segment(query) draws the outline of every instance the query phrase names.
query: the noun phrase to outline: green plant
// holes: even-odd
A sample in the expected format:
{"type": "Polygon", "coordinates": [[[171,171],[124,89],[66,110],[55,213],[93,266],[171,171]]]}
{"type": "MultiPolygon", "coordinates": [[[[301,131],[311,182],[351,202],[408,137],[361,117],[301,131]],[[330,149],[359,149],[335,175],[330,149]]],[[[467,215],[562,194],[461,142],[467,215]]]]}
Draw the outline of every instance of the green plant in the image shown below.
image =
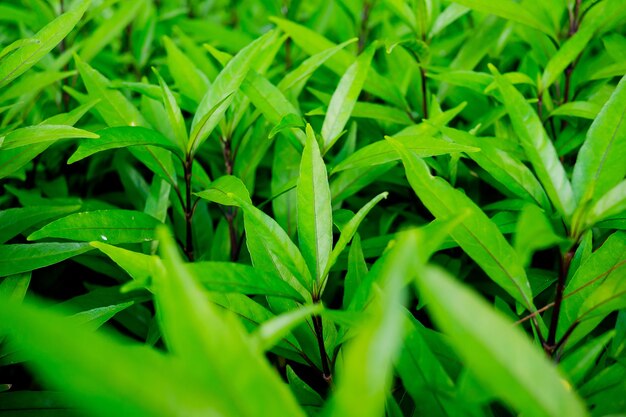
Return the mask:
{"type": "Polygon", "coordinates": [[[0,415],[201,416],[603,416],[624,413],[626,321],[626,55],[626,3],[619,0],[342,0],[338,1],[242,0],[33,1],[7,0],[0,4],[0,278],[0,415]]]}

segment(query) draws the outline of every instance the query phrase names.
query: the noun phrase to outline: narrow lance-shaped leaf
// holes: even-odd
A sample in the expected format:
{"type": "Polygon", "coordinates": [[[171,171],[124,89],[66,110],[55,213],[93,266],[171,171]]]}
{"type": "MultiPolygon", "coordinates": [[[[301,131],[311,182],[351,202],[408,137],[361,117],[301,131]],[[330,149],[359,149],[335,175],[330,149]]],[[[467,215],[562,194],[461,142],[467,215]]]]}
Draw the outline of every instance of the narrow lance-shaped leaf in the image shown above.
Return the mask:
{"type": "Polygon", "coordinates": [[[13,80],[28,70],[60,43],[76,25],[82,17],[90,4],[90,0],[82,0],[75,5],[73,9],[62,15],[57,18],[44,27],[32,38],[32,42],[24,43],[10,55],[4,58],[0,62],[0,88],[4,87],[13,80]]]}
{"type": "Polygon", "coordinates": [[[5,150],[57,141],[61,139],[92,138],[91,139],[99,138],[99,135],[85,130],[63,125],[39,125],[37,126],[29,126],[12,131],[5,136],[0,137],[0,149],[5,150]]]}
{"type": "MultiPolygon", "coordinates": [[[[51,311],[47,304],[30,302],[24,306],[2,300],[0,302],[0,322],[13,324],[9,326],[0,326],[0,334],[8,334],[18,347],[22,348],[31,360],[30,367],[41,377],[46,386],[63,391],[64,398],[70,398],[73,407],[79,406],[79,413],[105,417],[120,415],[130,415],[140,417],[162,417],[178,415],[199,415],[199,410],[208,415],[227,415],[222,393],[217,390],[211,390],[187,372],[182,372],[179,363],[167,357],[161,352],[114,334],[95,333],[76,318],[70,318],[51,311]]],[[[65,409],[60,415],[67,414],[65,409]]]]}
{"type": "Polygon", "coordinates": [[[500,0],[495,2],[488,0],[453,0],[457,3],[483,13],[493,14],[502,18],[528,26],[538,30],[555,39],[555,32],[548,21],[541,20],[538,16],[542,16],[541,14],[532,12],[520,4],[512,0],[500,0]]]}
{"type": "Polygon", "coordinates": [[[200,145],[205,141],[221,119],[234,98],[233,94],[237,91],[258,55],[276,39],[276,31],[270,31],[253,42],[241,51],[232,59],[228,63],[218,76],[209,91],[200,102],[192,123],[190,138],[187,152],[193,154],[200,145]],[[211,111],[209,118],[204,117],[211,111]]]}
{"type": "Polygon", "coordinates": [[[620,213],[626,211],[626,180],[624,180],[618,184],[601,197],[591,209],[587,217],[587,226],[590,227],[594,224],[609,217],[620,213]]]}
{"type": "Polygon", "coordinates": [[[314,314],[321,314],[323,310],[323,306],[318,303],[305,306],[280,315],[262,323],[257,329],[253,335],[257,340],[259,347],[262,351],[266,351],[272,348],[279,340],[288,335],[291,330],[296,326],[304,322],[314,314]]]}
{"type": "Polygon", "coordinates": [[[294,88],[296,95],[300,92],[303,84],[311,75],[318,68],[339,51],[343,49],[348,45],[357,41],[357,38],[353,38],[335,46],[319,52],[309,57],[296,68],[284,76],[277,85],[277,86],[281,91],[294,93],[294,88]]]}
{"type": "MultiPolygon", "coordinates": [[[[478,151],[478,148],[463,145],[431,137],[437,133],[438,128],[448,123],[464,109],[465,103],[431,118],[427,122],[409,126],[392,136],[420,156],[431,156],[459,152],[469,152],[478,151]]],[[[385,140],[380,140],[356,150],[353,154],[341,162],[332,170],[332,174],[348,169],[369,167],[401,159],[393,147],[385,140]]]]}
{"type": "MultiPolygon", "coordinates": [[[[286,115],[293,115],[299,117],[300,113],[298,109],[290,102],[287,99],[279,89],[263,76],[259,74],[254,70],[250,70],[241,87],[242,91],[265,117],[270,123],[279,124],[286,115]]],[[[301,130],[302,129],[292,128],[286,132],[288,137],[295,146],[300,147],[305,143],[305,137],[301,130]]],[[[270,132],[270,139],[273,135],[270,132]]]]}
{"type": "Polygon", "coordinates": [[[96,104],[95,108],[105,122],[111,127],[118,126],[137,126],[150,127],[141,114],[133,104],[119,91],[110,88],[111,82],[104,76],[79,57],[75,56],[76,65],[90,97],[101,100],[96,104]]]}
{"type": "Polygon", "coordinates": [[[163,41],[167,54],[167,59],[168,67],[179,91],[190,98],[196,103],[200,102],[208,90],[210,83],[206,76],[196,67],[191,59],[179,49],[173,41],[169,37],[165,36],[163,41]]]}
{"type": "Polygon", "coordinates": [[[502,96],[514,129],[527,156],[552,203],[568,225],[575,208],[575,202],[572,187],[554,146],[535,111],[525,99],[521,93],[492,66],[490,66],[502,96]]]}
{"type": "Polygon", "coordinates": [[[392,248],[381,269],[376,283],[378,288],[377,295],[365,311],[367,320],[363,320],[359,333],[343,350],[343,365],[337,372],[337,387],[322,415],[329,417],[378,417],[384,414],[385,402],[391,385],[392,373],[392,365],[397,355],[403,336],[403,291],[405,284],[405,278],[413,269],[415,261],[414,254],[417,249],[417,236],[413,233],[407,233],[392,248]]]}
{"type": "Polygon", "coordinates": [[[178,144],[180,150],[184,153],[187,149],[188,137],[186,126],[182,113],[174,96],[166,82],[165,82],[156,69],[154,71],[157,76],[162,92],[163,102],[168,116],[169,122],[174,132],[175,139],[178,144]]]}
{"type": "Polygon", "coordinates": [[[596,118],[589,129],[584,143],[579,152],[572,177],[573,186],[579,205],[577,216],[583,216],[589,202],[596,201],[622,180],[626,174],[626,163],[624,163],[624,155],[626,155],[626,75],[620,81],[617,87],[596,118]]]}
{"type": "Polygon", "coordinates": [[[107,150],[149,145],[177,152],[182,157],[182,151],[177,148],[175,143],[171,141],[160,133],[152,129],[141,127],[120,126],[108,128],[98,131],[99,139],[94,140],[82,141],[80,145],[68,160],[68,164],[74,163],[92,155],[107,150]]]}
{"type": "Polygon", "coordinates": [[[616,232],[609,237],[600,248],[595,251],[580,266],[574,275],[569,281],[565,290],[557,331],[557,336],[562,337],[572,325],[578,324],[569,338],[568,345],[571,346],[585,336],[599,324],[603,318],[618,307],[623,308],[626,304],[626,232],[616,232]]]}
{"type": "Polygon", "coordinates": [[[566,388],[563,377],[540,349],[533,345],[527,337],[485,302],[470,290],[457,282],[443,269],[428,266],[419,276],[417,281],[420,294],[425,298],[429,311],[437,325],[450,337],[452,345],[462,358],[465,365],[487,390],[513,407],[517,412],[530,416],[588,416],[584,405],[574,392],[566,388]]]}
{"type": "Polygon", "coordinates": [[[320,295],[323,291],[327,282],[327,281],[330,270],[338,260],[340,255],[345,249],[356,233],[360,224],[377,203],[388,196],[388,192],[384,192],[377,195],[359,210],[354,216],[343,228],[339,238],[335,246],[332,251],[324,272],[322,275],[322,282],[320,288],[320,295]]]}
{"type": "Polygon", "coordinates": [[[311,126],[306,125],[306,144],[303,151],[300,167],[297,190],[297,220],[298,236],[301,251],[310,271],[318,283],[325,269],[331,252],[333,240],[332,229],[332,213],[331,196],[326,169],[315,134],[311,126]]]}
{"type": "Polygon", "coordinates": [[[252,204],[246,187],[239,179],[233,176],[225,176],[213,182],[210,189],[198,194],[202,198],[222,204],[238,206],[244,211],[244,226],[246,233],[246,243],[251,256],[253,265],[258,269],[278,274],[281,278],[302,295],[305,300],[310,301],[313,284],[313,280],[303,256],[294,243],[276,221],[252,204]]]}
{"type": "MultiPolygon", "coordinates": [[[[338,46],[318,33],[304,26],[295,23],[288,20],[273,17],[269,19],[278,25],[277,26],[288,34],[298,46],[311,56],[320,52],[338,46]]],[[[385,77],[377,72],[371,67],[364,88],[365,90],[403,109],[408,108],[407,102],[397,87],[385,77]]],[[[339,50],[331,57],[326,61],[325,65],[339,76],[343,76],[347,69],[354,61],[354,56],[344,50],[339,50]]]]}
{"type": "Polygon", "coordinates": [[[121,2],[119,8],[93,31],[80,45],[80,55],[83,60],[89,62],[103,49],[123,31],[125,27],[129,25],[146,4],[146,0],[137,0],[130,2],[121,2]]]}
{"type": "Polygon", "coordinates": [[[522,198],[533,202],[545,209],[550,209],[550,203],[542,186],[529,168],[511,153],[499,148],[488,138],[480,138],[460,130],[444,127],[441,130],[443,134],[457,143],[468,146],[473,146],[481,150],[477,152],[467,152],[467,156],[475,162],[515,195],[522,198]]]}
{"type": "Polygon", "coordinates": [[[159,237],[164,263],[164,270],[155,276],[156,282],[155,288],[156,304],[166,341],[172,352],[182,360],[184,366],[206,384],[224,396],[223,403],[229,407],[227,415],[236,416],[282,415],[295,417],[304,415],[288,388],[269,365],[262,353],[254,347],[240,321],[230,314],[218,310],[212,303],[208,302],[204,292],[197,281],[183,263],[175,243],[164,228],[159,230],[159,237]],[[233,369],[237,370],[238,377],[236,381],[231,379],[233,369]],[[207,363],[206,358],[212,358],[212,363],[207,363]],[[239,401],[245,396],[248,401],[239,401]]]}
{"type": "Polygon", "coordinates": [[[421,159],[417,157],[396,140],[388,138],[401,156],[410,185],[425,206],[438,218],[452,218],[462,210],[467,210],[469,215],[462,220],[458,226],[451,231],[451,235],[463,249],[486,273],[489,277],[529,310],[534,312],[533,297],[530,285],[524,269],[518,256],[495,225],[476,204],[463,193],[455,189],[451,185],[441,178],[432,176],[426,163],[421,159]]]}
{"type": "Polygon", "coordinates": [[[0,243],[4,243],[15,236],[32,227],[43,222],[57,218],[74,212],[80,209],[81,205],[71,205],[67,206],[50,206],[42,207],[34,206],[19,208],[13,208],[0,211],[0,243]]]}
{"type": "Polygon", "coordinates": [[[97,210],[93,211],[72,214],[52,222],[28,236],[28,240],[36,240],[49,237],[62,238],[83,241],[104,241],[112,244],[125,243],[145,242],[154,239],[154,228],[162,222],[142,212],[127,210],[97,210]]]}
{"type": "Polygon", "coordinates": [[[584,19],[580,29],[561,46],[556,53],[551,58],[546,67],[542,76],[540,86],[542,92],[549,88],[572,62],[580,55],[592,38],[596,29],[600,23],[599,19],[592,20],[588,19],[584,19]]]}
{"type": "Polygon", "coordinates": [[[365,50],[347,70],[342,77],[331,99],[323,124],[321,132],[323,140],[323,147],[324,153],[330,149],[339,137],[348,121],[365,82],[377,44],[373,43],[365,50]]]}
{"type": "Polygon", "coordinates": [[[34,270],[55,264],[70,258],[92,250],[92,248],[86,243],[37,243],[35,244],[22,244],[0,245],[0,276],[6,276],[34,270]]]}

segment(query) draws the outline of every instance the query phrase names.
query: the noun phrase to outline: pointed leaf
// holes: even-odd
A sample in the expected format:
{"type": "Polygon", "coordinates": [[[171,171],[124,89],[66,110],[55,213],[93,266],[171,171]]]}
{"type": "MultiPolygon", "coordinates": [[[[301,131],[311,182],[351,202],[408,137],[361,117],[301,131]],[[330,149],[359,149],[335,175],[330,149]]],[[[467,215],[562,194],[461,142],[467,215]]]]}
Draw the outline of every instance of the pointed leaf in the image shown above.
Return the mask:
{"type": "Polygon", "coordinates": [[[234,99],[233,94],[238,90],[255,60],[276,38],[276,31],[270,31],[253,42],[242,50],[228,63],[215,80],[212,86],[200,103],[192,123],[188,149],[188,153],[193,154],[201,144],[205,141],[216,126],[234,99]],[[210,113],[212,114],[207,118],[205,117],[210,113]]]}
{"type": "Polygon", "coordinates": [[[256,349],[240,322],[232,314],[225,314],[209,302],[194,276],[184,266],[174,242],[164,229],[160,229],[159,238],[165,267],[163,272],[155,276],[156,305],[167,343],[174,355],[181,358],[187,369],[208,385],[210,384],[224,396],[223,402],[228,404],[229,411],[228,415],[248,416],[275,415],[303,416],[303,413],[285,384],[269,365],[262,353],[256,349]],[[235,368],[237,371],[238,379],[224,386],[224,381],[229,381],[235,368]],[[210,364],[206,362],[207,357],[213,359],[210,364]],[[245,397],[248,401],[239,401],[245,397]]]}
{"type": "Polygon", "coordinates": [[[306,131],[306,144],[303,151],[300,167],[297,190],[297,217],[298,237],[302,253],[312,275],[319,282],[328,262],[332,247],[333,240],[332,227],[332,212],[331,197],[326,168],[315,135],[311,126],[307,124],[306,131]]]}
{"type": "Polygon", "coordinates": [[[90,4],[90,0],[83,0],[76,3],[74,7],[48,24],[35,34],[31,42],[24,43],[16,50],[11,55],[7,56],[0,61],[0,88],[4,87],[13,80],[25,72],[33,66],[53,49],[67,36],[80,20],[90,4]]]}
{"type": "Polygon", "coordinates": [[[515,132],[519,138],[521,144],[547,194],[557,211],[564,217],[568,224],[575,208],[575,202],[572,187],[554,146],[545,130],[541,121],[535,111],[517,89],[491,66],[491,70],[501,93],[515,132]]]}
{"type": "Polygon", "coordinates": [[[567,389],[562,376],[541,350],[532,344],[526,336],[512,325],[502,314],[496,311],[472,291],[457,282],[441,268],[428,267],[417,279],[420,294],[425,298],[430,313],[437,324],[451,339],[452,345],[460,355],[464,364],[488,391],[492,393],[514,408],[517,412],[531,416],[588,416],[583,404],[573,391],[567,389]]]}
{"type": "Polygon", "coordinates": [[[108,128],[98,131],[99,139],[95,140],[82,141],[80,145],[68,160],[68,164],[74,163],[99,152],[115,149],[149,145],[175,151],[182,156],[181,150],[177,148],[175,144],[160,133],[152,129],[141,127],[131,127],[121,126],[108,128]]]}
{"type": "Polygon", "coordinates": [[[0,276],[6,276],[34,270],[55,264],[70,258],[92,250],[92,248],[86,243],[38,243],[36,244],[26,244],[0,245],[0,276]]]}
{"type": "Polygon", "coordinates": [[[357,101],[365,82],[376,47],[375,42],[364,51],[346,71],[341,78],[328,106],[328,110],[324,120],[321,132],[323,140],[323,147],[324,153],[330,149],[342,132],[351,115],[353,108],[357,101]]]}
{"type": "Polygon", "coordinates": [[[83,241],[103,241],[112,244],[143,242],[152,240],[154,236],[154,230],[157,225],[162,224],[158,220],[142,212],[127,210],[98,210],[94,211],[72,214],[55,221],[28,236],[29,241],[52,237],[83,241]]]}
{"type": "Polygon", "coordinates": [[[540,31],[554,38],[556,37],[555,30],[551,27],[550,22],[545,19],[540,19],[541,14],[534,13],[515,1],[511,0],[501,0],[494,2],[487,0],[453,0],[457,3],[483,13],[493,14],[499,17],[531,27],[540,31]]]}
{"type": "Polygon", "coordinates": [[[479,207],[462,192],[455,189],[442,178],[432,176],[426,163],[412,153],[397,141],[388,139],[396,148],[402,159],[410,185],[425,206],[438,218],[451,218],[462,210],[467,210],[469,214],[456,228],[452,230],[451,235],[463,249],[486,273],[493,280],[515,299],[524,305],[529,311],[534,311],[531,288],[524,269],[516,253],[503,236],[491,219],[489,219],[479,207]]]}
{"type": "Polygon", "coordinates": [[[31,126],[18,129],[11,132],[5,136],[0,137],[0,149],[5,150],[34,145],[42,144],[50,142],[55,142],[60,139],[89,138],[94,139],[99,137],[99,135],[85,130],[63,125],[39,125],[37,126],[31,126]]]}

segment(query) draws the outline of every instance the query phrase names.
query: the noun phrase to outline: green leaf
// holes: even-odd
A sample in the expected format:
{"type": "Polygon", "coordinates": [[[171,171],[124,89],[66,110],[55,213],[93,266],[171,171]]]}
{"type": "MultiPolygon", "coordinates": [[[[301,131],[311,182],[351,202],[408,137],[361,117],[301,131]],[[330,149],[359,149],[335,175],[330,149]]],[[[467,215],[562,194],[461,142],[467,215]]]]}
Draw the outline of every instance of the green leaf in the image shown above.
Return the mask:
{"type": "Polygon", "coordinates": [[[234,99],[233,95],[240,87],[256,58],[276,40],[276,31],[270,31],[253,42],[242,50],[228,63],[215,80],[212,86],[200,103],[191,125],[191,132],[187,153],[194,154],[199,146],[205,141],[216,126],[234,99]]]}
{"type": "MultiPolygon", "coordinates": [[[[53,143],[47,142],[25,147],[16,148],[9,150],[4,150],[0,149],[0,178],[4,178],[14,173],[24,166],[38,155],[45,151],[53,143]]],[[[55,124],[73,125],[79,121],[97,102],[93,101],[82,105],[67,113],[62,113],[45,120],[42,124],[46,124],[50,123],[55,124]]]]}
{"type": "Polygon", "coordinates": [[[159,236],[165,269],[155,277],[155,299],[159,318],[168,347],[176,357],[180,358],[187,371],[212,388],[214,393],[220,393],[223,397],[221,402],[227,406],[225,415],[236,416],[255,416],[268,415],[305,416],[287,387],[271,367],[261,352],[255,348],[241,324],[234,316],[218,310],[213,304],[208,302],[199,284],[184,266],[174,242],[164,229],[160,229],[159,236]],[[235,382],[230,379],[233,369],[237,369],[238,378],[235,382]],[[213,359],[210,364],[206,362],[207,357],[213,359]],[[238,401],[244,397],[248,401],[238,401]],[[233,381],[225,385],[224,381],[233,381]]]}
{"type": "Polygon", "coordinates": [[[38,240],[44,238],[61,238],[82,241],[103,241],[112,244],[143,242],[152,240],[154,236],[154,230],[157,225],[162,224],[158,220],[142,212],[127,210],[98,210],[94,211],[72,214],[52,222],[28,236],[28,240],[38,240]]]}
{"type": "Polygon", "coordinates": [[[545,209],[550,209],[550,203],[540,183],[530,169],[515,156],[496,145],[502,141],[496,138],[480,138],[460,130],[444,127],[441,130],[444,135],[459,144],[479,148],[480,152],[467,152],[467,156],[475,162],[515,195],[528,201],[533,202],[545,209]]]}
{"type": "MultiPolygon", "coordinates": [[[[283,118],[289,115],[294,115],[299,118],[300,111],[285,97],[281,91],[264,77],[251,69],[241,86],[242,91],[271,124],[279,124],[283,118]]],[[[300,129],[292,128],[287,131],[288,138],[295,144],[300,145],[304,144],[305,140],[304,135],[300,129]]],[[[273,137],[270,131],[269,138],[273,137]]]]}
{"type": "MultiPolygon", "coordinates": [[[[451,120],[464,108],[464,104],[433,117],[426,123],[422,123],[405,128],[392,136],[420,156],[432,156],[446,154],[454,152],[469,152],[478,151],[478,148],[453,143],[432,137],[438,131],[438,127],[447,123],[451,120]]],[[[359,149],[332,169],[332,174],[348,169],[369,167],[382,164],[400,159],[398,154],[386,140],[380,140],[359,149]]]]}
{"type": "Polygon", "coordinates": [[[141,288],[145,287],[149,285],[149,279],[153,274],[157,260],[155,256],[135,252],[97,241],[90,242],[90,244],[93,247],[98,249],[109,257],[132,277],[134,281],[126,284],[123,288],[123,291],[128,291],[132,289],[141,288]]]}
{"type": "Polygon", "coordinates": [[[32,303],[22,306],[2,301],[0,305],[0,321],[13,323],[10,329],[1,326],[0,332],[10,334],[12,338],[32,359],[32,367],[47,385],[63,391],[65,398],[71,398],[73,406],[78,406],[87,413],[97,416],[128,415],[143,417],[181,415],[197,415],[198,411],[217,413],[229,408],[222,405],[223,401],[218,390],[212,390],[188,373],[181,370],[179,362],[145,345],[138,344],[119,335],[94,333],[73,320],[50,311],[45,305],[32,303]]]}
{"type": "Polygon", "coordinates": [[[193,100],[197,103],[201,101],[210,87],[210,83],[206,76],[197,68],[191,59],[180,50],[169,37],[165,36],[163,41],[167,54],[167,61],[168,67],[179,91],[193,100]]]}
{"type": "Polygon", "coordinates": [[[457,282],[441,268],[427,267],[417,280],[420,293],[426,300],[429,311],[437,325],[448,335],[453,346],[462,358],[464,364],[485,388],[520,413],[531,416],[588,416],[583,404],[574,392],[568,389],[562,376],[541,350],[535,346],[500,313],[496,311],[470,290],[457,282]]]}
{"type": "Polygon", "coordinates": [[[92,139],[99,138],[99,135],[91,132],[70,126],[58,125],[40,125],[21,128],[13,131],[5,136],[0,137],[0,149],[5,150],[51,142],[55,142],[60,139],[88,138],[92,139]]]}
{"type": "Polygon", "coordinates": [[[306,263],[301,253],[285,232],[276,221],[249,203],[240,199],[239,204],[244,213],[244,226],[246,233],[246,243],[254,266],[258,269],[278,274],[281,278],[299,292],[307,301],[311,301],[311,292],[313,285],[313,280],[306,263]]]}
{"type": "Polygon", "coordinates": [[[252,204],[249,192],[241,180],[234,176],[227,176],[218,177],[207,190],[200,192],[194,194],[208,201],[215,202],[222,205],[233,206],[239,206],[239,201],[243,201],[248,204],[252,204]]]}
{"type": "Polygon", "coordinates": [[[182,156],[180,149],[178,149],[174,143],[160,133],[152,129],[141,127],[120,126],[108,128],[98,131],[99,139],[95,140],[83,141],[68,160],[68,164],[74,163],[99,152],[115,149],[149,145],[175,151],[182,156]]]}
{"type": "Polygon", "coordinates": [[[407,312],[405,316],[407,330],[403,346],[396,367],[399,375],[407,391],[416,404],[416,412],[422,415],[437,416],[447,416],[458,415],[462,411],[455,403],[455,388],[454,383],[427,343],[422,333],[423,326],[407,312]]]}
{"type": "Polygon", "coordinates": [[[119,8],[103,22],[99,24],[95,30],[84,40],[80,46],[80,56],[84,61],[88,62],[98,55],[98,53],[118,37],[125,27],[129,25],[136,17],[142,8],[146,6],[145,0],[138,0],[130,2],[121,2],[119,8]]]}
{"type": "Polygon", "coordinates": [[[319,52],[312,55],[304,61],[296,68],[284,76],[276,86],[283,92],[290,92],[293,96],[297,97],[301,91],[304,84],[315,71],[338,52],[347,46],[357,41],[357,38],[352,38],[342,43],[319,52]]]}
{"type": "Polygon", "coordinates": [[[451,218],[461,211],[466,210],[469,214],[458,226],[451,231],[451,235],[463,249],[485,272],[489,277],[529,310],[534,312],[533,299],[530,285],[520,259],[493,222],[484,213],[479,207],[462,192],[455,189],[442,178],[432,176],[426,163],[397,141],[388,138],[401,156],[410,185],[425,206],[438,218],[451,218]]]}
{"type": "Polygon", "coordinates": [[[314,314],[320,314],[323,310],[322,304],[312,304],[287,312],[262,323],[257,329],[253,335],[257,340],[259,347],[262,351],[267,351],[276,344],[292,330],[296,326],[304,322],[314,314]]]}
{"type": "Polygon", "coordinates": [[[491,66],[490,68],[501,93],[515,132],[524,150],[547,194],[556,209],[568,224],[576,206],[572,187],[554,146],[547,134],[540,119],[534,110],[518,90],[491,66]]]}
{"type": "Polygon", "coordinates": [[[401,306],[403,301],[404,277],[412,272],[415,261],[414,254],[417,247],[417,239],[414,233],[408,233],[394,245],[380,270],[377,282],[378,289],[377,296],[369,305],[365,312],[365,316],[358,330],[357,336],[343,349],[343,365],[338,371],[336,390],[326,406],[324,415],[331,417],[376,417],[384,415],[384,406],[391,386],[393,363],[401,345],[403,333],[403,311],[401,306]]]}
{"type": "Polygon", "coordinates": [[[313,277],[319,283],[328,262],[332,247],[333,240],[332,227],[332,212],[331,197],[326,168],[315,134],[311,126],[307,124],[306,131],[306,144],[302,154],[297,189],[297,223],[298,237],[302,254],[313,277]]]}
{"type": "Polygon", "coordinates": [[[585,19],[582,23],[581,27],[578,31],[559,47],[558,51],[551,57],[544,70],[541,80],[540,87],[540,91],[545,91],[563,74],[566,69],[583,51],[591,40],[597,28],[601,23],[600,19],[585,19]]]}
{"type": "Polygon", "coordinates": [[[71,205],[69,206],[48,206],[42,207],[34,206],[19,208],[14,208],[0,211],[0,243],[4,243],[21,233],[39,224],[71,213],[79,210],[81,206],[77,205],[71,205]]]}
{"type": "Polygon", "coordinates": [[[225,262],[196,262],[187,264],[188,268],[202,285],[204,285],[207,290],[212,291],[228,293],[237,293],[251,295],[262,295],[282,297],[292,299],[299,302],[304,302],[304,298],[293,288],[286,282],[281,279],[278,275],[259,270],[250,266],[241,264],[225,262]]]}
{"type": "Polygon", "coordinates": [[[560,363],[560,367],[568,376],[573,385],[579,385],[587,374],[596,367],[598,358],[605,350],[607,345],[615,335],[615,331],[609,331],[601,336],[592,340],[569,355],[560,363]]]}
{"type": "Polygon", "coordinates": [[[341,78],[328,106],[328,110],[324,120],[321,132],[323,140],[323,153],[326,153],[333,145],[339,137],[348,121],[364,85],[377,46],[374,42],[364,51],[346,71],[341,78]]]}
{"type": "Polygon", "coordinates": [[[494,15],[514,22],[519,23],[538,30],[553,38],[557,38],[555,31],[551,26],[550,22],[540,19],[541,14],[534,13],[526,8],[522,5],[512,0],[502,0],[495,2],[488,0],[454,0],[454,2],[480,12],[494,15]]]}
{"type": "Polygon", "coordinates": [[[576,326],[568,340],[568,344],[573,345],[592,330],[612,311],[626,307],[626,232],[615,232],[587,260],[583,262],[569,282],[565,290],[557,332],[558,337],[562,337],[571,326],[576,326]]]}
{"type": "Polygon", "coordinates": [[[32,67],[53,49],[67,36],[80,20],[90,4],[90,0],[83,0],[76,3],[71,10],[52,21],[35,34],[31,42],[24,43],[10,55],[0,61],[0,89],[9,83],[32,67]]]}
{"type": "Polygon", "coordinates": [[[565,239],[555,234],[551,224],[544,211],[532,204],[528,204],[521,211],[516,227],[514,246],[524,266],[529,266],[535,251],[549,248],[561,243],[567,242],[565,239]]]}
{"type": "MultiPolygon", "coordinates": [[[[284,19],[273,17],[269,19],[274,22],[281,30],[285,31],[296,44],[309,55],[314,55],[338,46],[326,38],[313,30],[284,19]]],[[[406,101],[396,86],[385,77],[381,75],[371,67],[367,77],[367,81],[363,86],[365,90],[399,107],[404,109],[408,107],[406,101]]],[[[325,65],[339,76],[343,76],[347,70],[353,63],[355,59],[350,53],[344,50],[338,50],[326,61],[325,65]]]]}
{"type": "Polygon", "coordinates": [[[167,84],[156,70],[155,68],[154,71],[158,79],[162,91],[163,103],[166,109],[170,125],[174,132],[174,137],[180,151],[183,153],[187,150],[188,137],[186,125],[180,108],[167,84]]]}
{"type": "Polygon", "coordinates": [[[92,249],[87,243],[39,243],[35,244],[24,244],[0,245],[0,276],[7,276],[21,273],[49,266],[89,251],[92,249]]]}
{"type": "Polygon", "coordinates": [[[622,77],[617,87],[596,118],[589,129],[584,143],[578,154],[572,177],[572,182],[578,203],[578,216],[584,217],[589,203],[597,201],[610,190],[623,180],[626,173],[626,164],[624,164],[623,157],[626,153],[626,77],[622,77]]]}
{"type": "Polygon", "coordinates": [[[387,191],[379,194],[372,199],[359,210],[342,229],[340,236],[331,253],[322,277],[322,283],[320,287],[320,295],[323,291],[327,282],[329,271],[335,264],[339,258],[340,255],[345,249],[356,233],[360,224],[364,220],[367,215],[380,201],[388,196],[387,191]]]}
{"type": "Polygon", "coordinates": [[[110,88],[112,83],[99,72],[93,68],[79,57],[75,55],[76,66],[91,98],[101,100],[96,104],[95,108],[104,121],[111,127],[122,126],[137,126],[150,127],[141,114],[133,104],[119,91],[110,88]]]}
{"type": "Polygon", "coordinates": [[[593,120],[596,118],[601,109],[601,106],[597,104],[592,102],[582,101],[571,101],[573,102],[568,102],[560,106],[555,109],[550,113],[549,117],[560,116],[566,116],[575,117],[593,120]]]}
{"type": "Polygon", "coordinates": [[[626,211],[626,180],[623,180],[602,196],[598,200],[591,208],[587,216],[586,222],[587,222],[586,226],[590,227],[602,220],[625,211],[626,211]]]}

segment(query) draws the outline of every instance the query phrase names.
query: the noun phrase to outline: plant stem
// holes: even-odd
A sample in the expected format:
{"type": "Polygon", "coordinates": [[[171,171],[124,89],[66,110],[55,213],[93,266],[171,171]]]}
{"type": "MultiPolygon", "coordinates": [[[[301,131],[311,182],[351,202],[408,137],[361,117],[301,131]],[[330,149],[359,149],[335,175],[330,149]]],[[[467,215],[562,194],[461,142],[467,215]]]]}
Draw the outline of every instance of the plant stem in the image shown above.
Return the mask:
{"type": "Polygon", "coordinates": [[[323,373],[323,378],[328,384],[332,384],[332,375],[330,369],[329,361],[324,342],[322,318],[318,315],[314,315],[312,318],[319,349],[321,358],[323,373]]]}
{"type": "Polygon", "coordinates": [[[424,67],[420,66],[421,85],[422,99],[422,107],[423,117],[424,119],[428,119],[428,109],[427,86],[427,82],[426,71],[424,67]]]}
{"type": "Polygon", "coordinates": [[[560,311],[563,299],[563,295],[565,287],[565,282],[568,274],[571,261],[576,251],[577,245],[573,245],[562,257],[561,260],[560,271],[557,283],[554,305],[554,309],[551,321],[548,337],[544,349],[551,355],[555,352],[556,344],[556,336],[560,311]]]}
{"type": "Polygon", "coordinates": [[[192,186],[192,174],[193,158],[188,155],[185,160],[184,164],[184,173],[186,193],[185,200],[185,205],[184,209],[185,213],[186,233],[186,241],[184,251],[189,261],[193,261],[193,253],[194,250],[193,245],[192,222],[194,209],[191,196],[192,186]]]}
{"type": "Polygon", "coordinates": [[[361,19],[358,38],[358,52],[359,54],[364,50],[366,43],[368,35],[368,25],[372,4],[368,1],[364,1],[363,7],[361,15],[361,19]]]}
{"type": "MultiPolygon", "coordinates": [[[[576,34],[579,28],[580,24],[579,15],[581,3],[581,0],[576,0],[574,11],[569,10],[569,23],[568,38],[570,38],[576,34]]],[[[575,60],[569,64],[565,71],[565,83],[562,103],[567,103],[569,99],[570,90],[571,86],[571,79],[575,66],[576,62],[575,60]]]]}
{"type": "MultiPolygon", "coordinates": [[[[228,208],[223,212],[228,224],[230,245],[230,255],[231,261],[235,261],[238,256],[239,248],[237,236],[237,232],[235,226],[235,220],[237,212],[235,209],[228,208]]],[[[222,150],[226,174],[227,175],[232,175],[234,167],[234,160],[232,148],[232,142],[230,137],[223,137],[221,140],[222,150]]]]}

